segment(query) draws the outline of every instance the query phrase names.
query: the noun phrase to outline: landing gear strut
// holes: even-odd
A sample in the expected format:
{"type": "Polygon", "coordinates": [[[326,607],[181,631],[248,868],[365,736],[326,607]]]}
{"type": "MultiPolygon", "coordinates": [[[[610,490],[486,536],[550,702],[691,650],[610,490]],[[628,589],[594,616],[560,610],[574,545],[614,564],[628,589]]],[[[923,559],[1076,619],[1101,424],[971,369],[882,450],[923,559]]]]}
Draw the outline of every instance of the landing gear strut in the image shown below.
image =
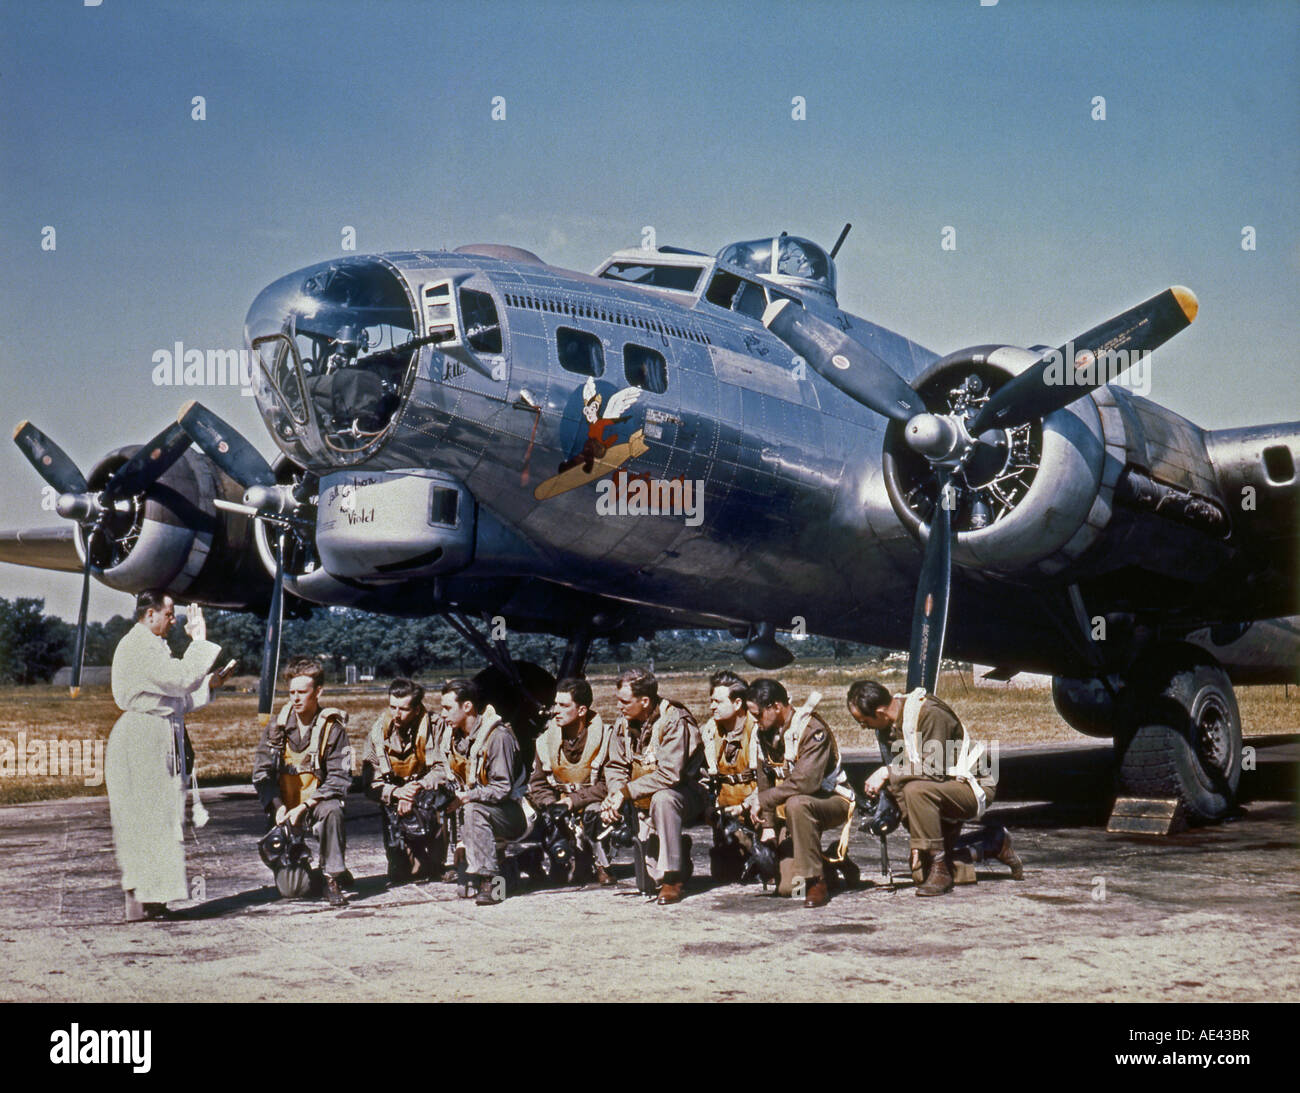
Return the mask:
{"type": "Polygon", "coordinates": [[[526,761],[531,765],[533,742],[543,727],[555,693],[555,679],[544,669],[530,662],[513,660],[505,640],[489,641],[468,618],[459,612],[446,612],[443,616],[450,626],[484,657],[489,665],[473,677],[483,688],[489,702],[514,728],[524,750],[526,761]]]}
{"type": "Polygon", "coordinates": [[[590,650],[592,633],[590,625],[583,624],[569,637],[559,668],[559,679],[583,676],[590,650]]]}

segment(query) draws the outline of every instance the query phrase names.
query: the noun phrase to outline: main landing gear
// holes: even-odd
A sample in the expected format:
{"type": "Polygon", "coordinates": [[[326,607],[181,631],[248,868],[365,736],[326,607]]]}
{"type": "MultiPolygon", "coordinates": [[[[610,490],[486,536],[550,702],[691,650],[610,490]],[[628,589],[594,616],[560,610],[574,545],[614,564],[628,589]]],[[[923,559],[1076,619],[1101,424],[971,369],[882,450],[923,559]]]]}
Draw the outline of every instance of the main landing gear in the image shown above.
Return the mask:
{"type": "Polygon", "coordinates": [[[1191,822],[1220,822],[1235,813],[1243,756],[1241,720],[1231,681],[1224,670],[1203,650],[1187,644],[1170,644],[1150,652],[1119,677],[1108,682],[1058,679],[1052,689],[1058,710],[1071,726],[1090,735],[1114,735],[1117,790],[1121,796],[1178,799],[1191,822]]]}

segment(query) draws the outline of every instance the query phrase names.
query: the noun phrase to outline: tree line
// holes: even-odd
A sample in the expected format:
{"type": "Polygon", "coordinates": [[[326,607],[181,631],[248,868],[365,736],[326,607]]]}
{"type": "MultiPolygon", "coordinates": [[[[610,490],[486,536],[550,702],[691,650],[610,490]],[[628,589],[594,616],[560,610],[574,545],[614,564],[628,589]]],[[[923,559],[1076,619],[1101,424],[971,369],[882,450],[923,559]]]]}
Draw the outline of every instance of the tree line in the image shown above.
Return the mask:
{"type": "MultiPolygon", "coordinates": [[[[349,608],[314,608],[303,618],[286,619],[282,631],[281,660],[305,654],[320,659],[332,681],[342,680],[350,663],[379,677],[472,674],[483,666],[483,657],[441,617],[411,619],[383,616],[349,608]]],[[[23,685],[50,681],[57,669],[71,664],[75,643],[75,626],[59,617],[45,614],[43,598],[21,597],[11,601],[0,597],[0,684],[23,685]]],[[[622,647],[603,640],[593,642],[590,660],[599,663],[654,665],[665,668],[738,661],[743,642],[720,630],[671,630],[622,647]]],[[[238,675],[260,672],[265,621],[249,613],[206,611],[209,639],[223,646],[223,657],[239,658],[238,675]]],[[[130,618],[120,615],[87,626],[85,664],[109,666],[117,644],[133,624],[130,618]]],[[[555,672],[564,653],[564,639],[542,634],[509,634],[508,642],[512,656],[555,672]]],[[[880,655],[884,650],[851,642],[809,636],[801,640],[786,639],[799,658],[858,659],[880,655]]],[[[179,623],[173,630],[170,643],[178,654],[189,643],[179,623]]]]}

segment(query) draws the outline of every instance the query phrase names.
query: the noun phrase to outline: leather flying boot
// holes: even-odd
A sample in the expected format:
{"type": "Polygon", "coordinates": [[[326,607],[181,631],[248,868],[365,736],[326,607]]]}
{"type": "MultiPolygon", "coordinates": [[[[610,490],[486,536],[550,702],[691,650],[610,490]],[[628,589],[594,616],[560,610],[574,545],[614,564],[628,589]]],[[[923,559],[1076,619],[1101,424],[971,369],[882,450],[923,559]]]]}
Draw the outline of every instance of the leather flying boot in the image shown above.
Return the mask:
{"type": "Polygon", "coordinates": [[[820,908],[830,901],[829,890],[824,875],[814,878],[805,890],[804,908],[820,908]]]}
{"type": "Polygon", "coordinates": [[[929,856],[932,861],[927,875],[924,881],[916,891],[917,896],[926,897],[942,895],[952,890],[954,883],[952,873],[946,857],[942,852],[931,852],[929,856]]]}

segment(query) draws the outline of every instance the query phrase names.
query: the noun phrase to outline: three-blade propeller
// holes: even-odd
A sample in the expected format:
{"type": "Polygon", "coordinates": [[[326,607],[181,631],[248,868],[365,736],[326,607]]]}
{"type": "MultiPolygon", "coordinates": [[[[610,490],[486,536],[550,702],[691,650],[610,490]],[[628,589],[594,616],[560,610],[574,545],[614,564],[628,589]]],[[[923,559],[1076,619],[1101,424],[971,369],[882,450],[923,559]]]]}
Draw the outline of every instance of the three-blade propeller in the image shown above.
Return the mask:
{"type": "Polygon", "coordinates": [[[956,504],[952,473],[991,430],[1002,431],[1045,417],[1118,377],[1126,368],[1188,326],[1196,318],[1198,303],[1192,291],[1177,285],[1099,325],[1043,357],[1000,387],[974,415],[931,414],[919,395],[885,361],[830,322],[788,300],[776,300],[764,313],[762,323],[823,377],[854,400],[903,426],[903,441],[935,468],[938,494],[928,527],[913,611],[907,689],[921,686],[933,694],[937,683],[947,625],[954,532],[951,513],[956,504]]]}
{"type": "Polygon", "coordinates": [[[79,694],[84,658],[90,584],[98,542],[107,532],[109,522],[115,515],[129,513],[136,497],[142,494],[179,459],[190,444],[190,437],[174,422],[140,448],[109,477],[102,488],[93,491],[75,463],[54,441],[28,421],[22,421],[15,430],[13,440],[45,482],[59,493],[55,509],[64,517],[75,520],[85,531],[85,552],[70,691],[74,697],[79,694]]]}

